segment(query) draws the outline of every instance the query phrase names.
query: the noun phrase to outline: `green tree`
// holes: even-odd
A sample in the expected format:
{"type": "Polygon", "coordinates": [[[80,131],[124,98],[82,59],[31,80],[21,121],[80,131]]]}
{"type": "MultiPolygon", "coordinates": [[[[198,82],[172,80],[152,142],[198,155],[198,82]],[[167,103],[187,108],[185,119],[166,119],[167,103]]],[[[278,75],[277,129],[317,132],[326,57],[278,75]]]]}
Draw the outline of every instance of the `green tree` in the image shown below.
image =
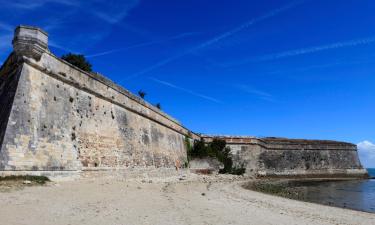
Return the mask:
{"type": "Polygon", "coordinates": [[[147,93],[141,90],[140,91],[139,89],[138,94],[143,100],[147,94],[147,93]]]}
{"type": "Polygon", "coordinates": [[[215,139],[209,143],[205,143],[203,139],[199,140],[196,140],[193,147],[187,151],[189,161],[191,159],[197,158],[210,157],[215,158],[219,161],[223,163],[224,168],[219,171],[221,173],[228,173],[232,174],[241,175],[245,173],[245,169],[243,165],[239,167],[233,165],[233,161],[232,156],[230,152],[230,148],[225,145],[227,145],[225,140],[215,139]]]}
{"type": "Polygon", "coordinates": [[[68,53],[68,54],[61,56],[61,60],[62,59],[79,68],[87,72],[92,72],[92,64],[89,62],[87,60],[84,55],[80,54],[78,54],[68,53]]]}

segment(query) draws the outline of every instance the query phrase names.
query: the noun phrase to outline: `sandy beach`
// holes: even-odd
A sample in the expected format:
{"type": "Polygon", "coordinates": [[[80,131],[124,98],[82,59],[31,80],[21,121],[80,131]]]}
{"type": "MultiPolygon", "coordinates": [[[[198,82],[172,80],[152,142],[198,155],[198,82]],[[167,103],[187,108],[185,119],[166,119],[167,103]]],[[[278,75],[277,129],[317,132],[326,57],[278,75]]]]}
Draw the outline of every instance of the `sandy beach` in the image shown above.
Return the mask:
{"type": "Polygon", "coordinates": [[[375,214],[325,206],[286,199],[243,189],[241,185],[245,180],[232,177],[190,175],[181,181],[178,177],[159,179],[155,178],[149,179],[89,178],[72,181],[52,182],[45,186],[27,187],[21,190],[13,190],[0,193],[0,200],[3,205],[0,210],[0,224],[13,225],[59,225],[92,224],[111,225],[134,224],[172,224],[287,224],[375,224],[375,214]]]}

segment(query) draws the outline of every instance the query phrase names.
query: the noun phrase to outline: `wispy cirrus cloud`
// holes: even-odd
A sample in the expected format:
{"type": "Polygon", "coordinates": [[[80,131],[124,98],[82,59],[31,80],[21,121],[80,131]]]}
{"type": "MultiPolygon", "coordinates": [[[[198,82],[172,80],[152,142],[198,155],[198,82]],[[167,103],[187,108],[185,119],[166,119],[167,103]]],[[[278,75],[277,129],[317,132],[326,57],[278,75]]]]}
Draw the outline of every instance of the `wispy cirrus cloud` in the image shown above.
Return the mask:
{"type": "Polygon", "coordinates": [[[265,20],[276,16],[301,4],[306,2],[308,0],[301,0],[297,1],[294,1],[279,8],[270,11],[260,16],[250,20],[228,31],[220,34],[204,42],[200,43],[200,44],[181,53],[162,60],[151,66],[133,74],[124,79],[126,80],[134,78],[154,70],[186,55],[207,47],[219,42],[224,39],[236,34],[237,33],[242,31],[247,28],[265,20]]]}
{"type": "Polygon", "coordinates": [[[3,61],[5,61],[6,54],[9,54],[11,52],[11,48],[12,44],[11,43],[13,36],[14,35],[6,34],[1,34],[0,32],[0,67],[3,63],[3,61]]]}
{"type": "Polygon", "coordinates": [[[297,56],[301,55],[317,53],[318,52],[336,49],[348,47],[354,47],[362,45],[366,45],[371,44],[375,42],[375,36],[359,39],[338,42],[330,44],[310,47],[290,50],[282,52],[269,54],[245,59],[239,60],[232,62],[222,64],[223,67],[229,67],[252,63],[275,60],[284,58],[297,56]]]}
{"type": "Polygon", "coordinates": [[[186,32],[188,33],[184,33],[172,36],[163,40],[159,40],[144,42],[136,44],[121,48],[113,49],[106,51],[90,54],[86,55],[87,58],[91,58],[96,57],[107,55],[126,50],[131,49],[148,46],[159,44],[170,41],[175,40],[181,39],[198,34],[194,32],[186,32]]]}
{"type": "Polygon", "coordinates": [[[2,7],[6,8],[20,12],[36,10],[47,6],[53,4],[61,5],[67,7],[71,10],[75,10],[76,14],[85,13],[90,14],[103,21],[110,24],[114,24],[120,22],[127,16],[129,11],[138,5],[140,0],[125,0],[121,1],[117,0],[97,0],[91,1],[69,0],[14,0],[10,1],[6,0],[0,0],[2,7]]]}
{"type": "Polygon", "coordinates": [[[59,44],[52,40],[49,40],[49,46],[63,51],[69,53],[79,54],[83,54],[83,53],[74,49],[67,47],[64,46],[59,44]]]}
{"type": "MultiPolygon", "coordinates": [[[[31,21],[38,26],[43,28],[52,34],[57,36],[51,46],[61,49],[79,49],[84,52],[100,41],[111,33],[114,24],[122,22],[131,10],[139,4],[140,0],[94,0],[90,1],[70,0],[14,0],[10,1],[6,0],[0,0],[0,5],[5,8],[7,12],[12,12],[14,15],[13,21],[24,21],[27,17],[27,21],[31,21]],[[57,7],[62,10],[57,13],[47,13],[51,11],[56,11],[57,7]],[[46,16],[34,18],[37,14],[42,14],[46,16]],[[70,31],[68,35],[66,29],[70,31]]],[[[0,28],[4,28],[9,28],[0,24],[0,28]]]]}
{"type": "Polygon", "coordinates": [[[215,98],[199,93],[182,87],[180,87],[169,82],[157,79],[152,77],[147,77],[151,80],[162,85],[178,90],[189,94],[206,100],[216,103],[221,103],[223,102],[215,98]]]}
{"type": "Polygon", "coordinates": [[[11,25],[3,22],[0,22],[0,50],[5,50],[3,49],[10,48],[11,46],[11,42],[13,35],[13,29],[15,28],[11,25]]]}
{"type": "Polygon", "coordinates": [[[1,17],[3,18],[0,23],[0,48],[3,50],[11,50],[11,41],[15,25],[22,24],[32,21],[32,25],[38,26],[50,33],[51,37],[49,42],[51,47],[59,49],[68,52],[80,53],[72,50],[77,49],[81,52],[85,52],[112,32],[114,24],[122,22],[131,10],[137,6],[140,0],[94,0],[90,1],[70,0],[0,0],[0,4],[4,13],[1,17]],[[2,22],[8,15],[12,15],[11,20],[14,24],[10,25],[2,22]],[[58,8],[59,12],[50,13],[58,8]],[[43,17],[37,16],[42,14],[43,17]]]}
{"type": "Polygon", "coordinates": [[[72,6],[78,6],[80,1],[74,0],[31,0],[33,1],[27,0],[14,0],[10,1],[6,0],[0,0],[0,2],[4,8],[12,8],[26,10],[31,10],[42,7],[48,4],[53,3],[58,4],[72,6]]]}
{"type": "Polygon", "coordinates": [[[323,69],[338,66],[346,66],[362,64],[373,63],[375,62],[375,59],[359,59],[355,60],[342,60],[330,63],[321,64],[317,64],[301,67],[294,68],[285,70],[280,70],[270,71],[266,73],[268,74],[281,74],[297,72],[305,72],[307,71],[319,69],[323,69]]]}
{"type": "Polygon", "coordinates": [[[2,22],[0,22],[0,32],[12,32],[14,28],[12,25],[2,22]]]}
{"type": "Polygon", "coordinates": [[[139,4],[140,0],[126,0],[122,1],[110,0],[101,0],[99,1],[95,1],[91,3],[87,4],[90,8],[90,12],[97,17],[110,24],[115,24],[122,21],[128,14],[130,10],[134,8],[139,4]]]}
{"type": "Polygon", "coordinates": [[[5,34],[4,35],[0,35],[0,50],[2,51],[6,50],[10,50],[12,46],[12,43],[13,35],[5,34]]]}

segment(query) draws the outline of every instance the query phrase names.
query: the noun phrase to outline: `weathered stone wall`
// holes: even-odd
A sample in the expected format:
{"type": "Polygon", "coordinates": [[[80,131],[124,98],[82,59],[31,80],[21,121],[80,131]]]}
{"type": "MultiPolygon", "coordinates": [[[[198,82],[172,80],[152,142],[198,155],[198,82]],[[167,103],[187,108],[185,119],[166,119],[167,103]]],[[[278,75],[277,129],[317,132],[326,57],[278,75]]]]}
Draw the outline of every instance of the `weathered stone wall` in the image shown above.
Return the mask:
{"type": "MultiPolygon", "coordinates": [[[[8,124],[9,115],[11,111],[14,98],[18,83],[20,72],[17,67],[16,64],[14,55],[11,55],[7,61],[0,70],[0,109],[0,146],[2,146],[7,124],[8,124]]],[[[0,153],[0,170],[2,163],[5,159],[6,160],[0,153]]]]}
{"type": "Polygon", "coordinates": [[[14,102],[14,107],[10,115],[3,146],[0,152],[10,160],[3,162],[3,168],[11,170],[78,170],[82,168],[145,167],[173,167],[177,159],[183,162],[187,159],[184,138],[189,132],[177,122],[141,100],[127,92],[125,94],[109,81],[103,82],[104,78],[96,79],[97,78],[78,70],[49,54],[44,54],[39,62],[27,60],[22,64],[22,70],[14,102]]]}
{"type": "MultiPolygon", "coordinates": [[[[177,160],[183,165],[186,160],[185,136],[190,136],[190,141],[202,138],[184,127],[177,121],[153,106],[102,76],[98,74],[84,72],[51,54],[48,49],[48,37],[46,33],[37,28],[20,26],[16,29],[13,43],[14,51],[0,70],[0,176],[6,172],[26,174],[34,172],[45,175],[41,171],[53,171],[53,174],[61,174],[85,170],[94,173],[99,170],[144,171],[148,168],[173,168],[177,160]]],[[[354,177],[366,174],[359,161],[355,145],[340,142],[296,140],[268,138],[263,139],[251,137],[216,137],[226,140],[231,149],[235,164],[245,166],[247,173],[259,176],[315,176],[319,177],[344,175],[354,177]]],[[[213,140],[213,136],[203,136],[207,143],[213,140]]]]}
{"type": "MultiPolygon", "coordinates": [[[[360,163],[357,152],[357,147],[350,143],[330,141],[308,140],[287,139],[277,138],[267,138],[219,136],[215,138],[226,140],[227,144],[231,149],[234,161],[236,165],[245,167],[248,174],[254,174],[257,176],[265,176],[269,177],[276,176],[325,177],[358,177],[365,176],[366,172],[360,163]]],[[[214,138],[206,135],[204,138],[208,143],[214,138]]]]}
{"type": "Polygon", "coordinates": [[[56,105],[48,104],[50,95],[45,89],[40,89],[40,80],[36,71],[31,67],[26,64],[21,64],[20,68],[22,68],[19,79],[16,93],[4,137],[3,145],[1,147],[1,155],[7,160],[2,162],[2,166],[6,170],[75,170],[78,168],[77,157],[71,145],[67,140],[68,134],[64,133],[66,121],[63,113],[55,111],[58,107],[56,105]],[[47,111],[52,108],[53,110],[47,111]]]}
{"type": "Polygon", "coordinates": [[[88,169],[143,168],[173,167],[178,159],[182,165],[186,158],[185,135],[197,137],[178,122],[158,109],[100,75],[85,72],[52,55],[48,50],[46,45],[47,35],[36,28],[21,27],[16,29],[16,37],[13,42],[15,51],[1,70],[0,97],[2,105],[0,124],[1,125],[0,166],[1,170],[22,171],[78,171],[88,169]]]}

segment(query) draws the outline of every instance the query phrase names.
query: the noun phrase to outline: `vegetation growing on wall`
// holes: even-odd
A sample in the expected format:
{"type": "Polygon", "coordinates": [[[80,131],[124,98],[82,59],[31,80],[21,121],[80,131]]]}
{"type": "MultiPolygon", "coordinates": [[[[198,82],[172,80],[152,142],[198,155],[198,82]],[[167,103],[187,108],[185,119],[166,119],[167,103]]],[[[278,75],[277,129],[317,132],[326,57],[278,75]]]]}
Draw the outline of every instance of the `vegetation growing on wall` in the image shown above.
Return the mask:
{"type": "Polygon", "coordinates": [[[48,178],[44,176],[33,176],[29,175],[23,176],[15,176],[14,175],[10,176],[0,177],[0,182],[13,181],[29,181],[38,184],[45,184],[45,183],[50,181],[49,178],[48,178]]]}
{"type": "Polygon", "coordinates": [[[188,162],[192,159],[191,157],[192,153],[191,152],[193,148],[193,147],[190,140],[192,138],[189,136],[185,136],[185,144],[187,151],[187,158],[188,162]]]}
{"type": "Polygon", "coordinates": [[[90,62],[88,62],[84,55],[79,54],[75,54],[69,53],[68,54],[61,56],[61,60],[62,59],[79,68],[87,72],[92,72],[92,66],[90,62]]]}
{"type": "Polygon", "coordinates": [[[229,147],[226,146],[226,140],[221,140],[215,139],[210,143],[205,143],[203,140],[195,141],[193,146],[191,146],[190,142],[187,138],[185,141],[187,146],[187,150],[188,160],[196,158],[210,157],[218,159],[225,167],[218,172],[222,173],[226,173],[238,175],[241,175],[245,173],[245,169],[243,166],[239,167],[233,166],[233,162],[229,147]]]}

